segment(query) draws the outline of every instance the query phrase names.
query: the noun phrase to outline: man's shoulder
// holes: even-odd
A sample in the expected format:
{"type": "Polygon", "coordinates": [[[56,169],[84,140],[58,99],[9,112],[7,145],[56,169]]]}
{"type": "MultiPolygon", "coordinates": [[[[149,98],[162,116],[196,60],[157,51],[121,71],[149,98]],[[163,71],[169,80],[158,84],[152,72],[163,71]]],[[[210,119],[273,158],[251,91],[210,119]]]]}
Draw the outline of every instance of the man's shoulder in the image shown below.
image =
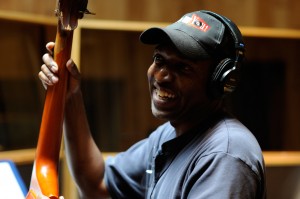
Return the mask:
{"type": "Polygon", "coordinates": [[[236,119],[230,118],[226,118],[228,119],[224,119],[221,125],[223,128],[223,133],[226,138],[228,142],[227,148],[227,152],[230,153],[234,154],[241,153],[246,153],[246,154],[250,152],[261,153],[261,149],[259,144],[257,140],[250,130],[239,121],[236,119]]]}
{"type": "Polygon", "coordinates": [[[248,128],[244,126],[241,122],[236,119],[232,118],[225,118],[219,122],[211,129],[209,131],[206,138],[210,149],[206,151],[205,154],[215,154],[219,153],[226,154],[243,162],[257,172],[257,167],[264,166],[264,162],[261,148],[255,137],[248,128]],[[259,163],[259,165],[256,164],[259,163]]]}
{"type": "Polygon", "coordinates": [[[225,152],[232,153],[230,152],[235,152],[236,149],[240,150],[244,149],[248,150],[253,148],[256,149],[260,150],[260,147],[255,137],[249,129],[245,126],[238,120],[233,118],[224,118],[211,128],[209,130],[207,134],[207,139],[213,140],[215,143],[224,147],[225,152]]]}

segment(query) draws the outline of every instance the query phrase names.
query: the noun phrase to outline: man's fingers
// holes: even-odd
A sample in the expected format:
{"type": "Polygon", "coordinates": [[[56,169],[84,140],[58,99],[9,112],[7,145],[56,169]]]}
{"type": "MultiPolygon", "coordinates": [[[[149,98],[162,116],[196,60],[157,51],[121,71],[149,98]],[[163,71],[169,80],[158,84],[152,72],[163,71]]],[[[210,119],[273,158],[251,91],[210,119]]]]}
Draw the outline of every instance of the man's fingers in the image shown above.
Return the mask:
{"type": "Polygon", "coordinates": [[[48,53],[47,53],[43,55],[42,59],[46,66],[54,73],[56,73],[58,70],[58,66],[56,62],[54,60],[52,56],[48,53]]]}
{"type": "Polygon", "coordinates": [[[42,59],[46,66],[54,73],[56,73],[58,70],[58,66],[56,62],[54,61],[53,54],[53,49],[55,44],[54,42],[50,42],[46,44],[46,48],[48,52],[43,55],[42,59]]]}
{"type": "Polygon", "coordinates": [[[42,59],[44,63],[41,67],[41,70],[38,74],[38,76],[42,83],[45,89],[47,89],[47,86],[51,86],[58,82],[58,77],[55,75],[58,71],[58,66],[53,57],[53,51],[55,44],[54,42],[50,42],[46,44],[46,49],[48,52],[43,55],[42,59]]]}
{"type": "Polygon", "coordinates": [[[41,70],[38,75],[40,79],[43,83],[44,84],[48,85],[52,85],[58,82],[58,77],[55,76],[45,64],[44,63],[41,67],[41,70]]]}
{"type": "Polygon", "coordinates": [[[55,44],[54,42],[50,42],[46,44],[46,48],[49,54],[52,55],[53,55],[53,51],[55,44]]]}
{"type": "Polygon", "coordinates": [[[42,83],[43,87],[47,90],[47,85],[49,85],[51,83],[47,78],[41,70],[38,75],[38,76],[42,83]]]}

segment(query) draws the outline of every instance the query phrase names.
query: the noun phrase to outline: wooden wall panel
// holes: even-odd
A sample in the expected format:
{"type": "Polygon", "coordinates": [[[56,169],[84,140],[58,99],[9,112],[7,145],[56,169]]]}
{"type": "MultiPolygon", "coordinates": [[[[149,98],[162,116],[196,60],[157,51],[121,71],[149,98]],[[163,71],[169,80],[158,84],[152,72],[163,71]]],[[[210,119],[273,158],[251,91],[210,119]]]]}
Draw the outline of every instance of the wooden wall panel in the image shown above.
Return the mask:
{"type": "MultiPolygon", "coordinates": [[[[300,12],[297,10],[300,6],[300,1],[296,0],[266,0],[262,1],[258,0],[228,0],[224,1],[198,0],[149,0],[145,1],[133,0],[125,0],[121,1],[117,0],[89,0],[88,8],[97,14],[94,16],[85,16],[88,18],[113,19],[120,20],[157,21],[172,21],[176,20],[184,13],[196,10],[203,9],[211,10],[227,16],[237,23],[238,25],[249,26],[275,27],[292,28],[300,28],[300,12]]],[[[0,1],[0,10],[7,10],[27,12],[41,14],[49,16],[53,16],[56,2],[55,0],[12,0],[8,1],[0,1]]]]}
{"type": "Polygon", "coordinates": [[[299,22],[300,12],[299,13],[300,2],[296,0],[269,0],[265,1],[259,1],[259,2],[256,13],[254,14],[256,23],[254,25],[260,26],[277,27],[297,28],[298,30],[300,27],[300,22],[299,22]]]}
{"type": "Polygon", "coordinates": [[[298,42],[294,42],[290,41],[285,47],[285,54],[288,58],[287,63],[289,67],[286,68],[286,102],[287,100],[286,108],[287,106],[285,124],[286,122],[286,129],[284,138],[283,143],[285,148],[292,150],[299,150],[300,148],[300,109],[300,71],[299,62],[300,42],[298,39],[298,42]],[[295,50],[287,50],[289,49],[297,49],[295,50]]]}
{"type": "MultiPolygon", "coordinates": [[[[127,148],[135,142],[147,136],[149,132],[155,128],[162,121],[158,121],[152,116],[150,108],[150,98],[148,89],[147,74],[147,70],[152,61],[153,46],[145,46],[138,41],[139,33],[110,31],[82,30],[82,49],[81,70],[83,77],[83,82],[92,80],[100,82],[109,80],[113,84],[120,84],[120,89],[118,93],[117,99],[113,98],[109,101],[116,101],[116,105],[120,104],[119,112],[114,114],[120,116],[120,118],[113,118],[115,127],[119,126],[118,136],[114,137],[115,143],[110,143],[110,146],[107,145],[108,140],[112,140],[113,134],[105,132],[100,127],[99,122],[99,118],[101,118],[101,114],[90,118],[92,129],[100,136],[95,136],[97,143],[107,150],[123,150],[127,148]]],[[[88,92],[85,98],[91,106],[95,106],[91,110],[95,109],[99,106],[105,106],[99,109],[105,109],[106,105],[110,107],[110,111],[108,112],[106,117],[113,113],[115,107],[110,105],[108,101],[105,105],[105,100],[101,101],[101,96],[108,96],[112,90],[102,94],[99,88],[98,93],[93,92],[93,100],[89,95],[92,88],[87,85],[87,89],[83,92],[88,92]],[[99,102],[94,100],[99,98],[99,102]]]]}
{"type": "MultiPolygon", "coordinates": [[[[265,143],[273,143],[269,147],[273,149],[298,150],[300,149],[300,125],[299,121],[300,115],[300,86],[300,79],[298,78],[300,75],[299,62],[298,58],[300,41],[291,39],[253,38],[246,38],[245,40],[247,49],[246,56],[247,61],[253,61],[261,64],[261,68],[258,68],[253,75],[252,81],[256,81],[264,73],[265,82],[264,85],[260,85],[261,89],[265,89],[265,93],[270,93],[270,90],[273,89],[273,95],[270,97],[269,106],[272,109],[268,110],[269,126],[269,130],[270,134],[263,138],[265,143]],[[276,88],[279,90],[274,90],[275,87],[268,88],[272,80],[271,74],[276,70],[276,66],[269,68],[267,72],[264,65],[269,63],[277,63],[285,65],[281,76],[277,78],[277,82],[284,80],[282,84],[283,88],[276,88]]],[[[251,120],[255,120],[258,118],[254,118],[251,120]]],[[[262,132],[263,134],[267,132],[262,132]]]]}
{"type": "Polygon", "coordinates": [[[56,3],[56,0],[44,0],[40,1],[36,0],[11,0],[9,1],[0,1],[0,9],[3,10],[19,11],[24,12],[34,13],[39,14],[48,15],[50,16],[54,14],[55,7],[56,3]]]}
{"type": "Polygon", "coordinates": [[[0,34],[0,42],[3,46],[0,50],[0,57],[1,61],[0,66],[1,70],[0,75],[0,149],[16,149],[24,147],[34,147],[36,144],[38,129],[36,128],[40,121],[40,116],[42,103],[40,103],[44,94],[43,90],[38,82],[37,74],[41,63],[41,54],[39,54],[40,49],[39,41],[41,40],[39,27],[32,25],[19,24],[0,20],[0,25],[1,29],[0,34]]]}

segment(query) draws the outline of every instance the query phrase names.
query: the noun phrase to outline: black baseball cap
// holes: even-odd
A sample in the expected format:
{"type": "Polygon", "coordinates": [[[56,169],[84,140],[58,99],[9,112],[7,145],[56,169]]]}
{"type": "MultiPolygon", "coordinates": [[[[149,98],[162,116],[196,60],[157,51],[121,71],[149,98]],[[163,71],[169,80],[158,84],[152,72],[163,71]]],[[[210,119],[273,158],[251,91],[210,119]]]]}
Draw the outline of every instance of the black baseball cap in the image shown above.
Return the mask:
{"type": "Polygon", "coordinates": [[[140,36],[140,41],[145,44],[150,44],[154,45],[161,44],[166,42],[171,41],[179,51],[181,53],[185,56],[189,58],[196,59],[205,59],[213,57],[214,52],[223,39],[225,28],[224,24],[213,16],[208,14],[201,11],[197,11],[188,13],[183,16],[176,22],[170,25],[163,28],[155,27],[145,30],[140,36]]]}

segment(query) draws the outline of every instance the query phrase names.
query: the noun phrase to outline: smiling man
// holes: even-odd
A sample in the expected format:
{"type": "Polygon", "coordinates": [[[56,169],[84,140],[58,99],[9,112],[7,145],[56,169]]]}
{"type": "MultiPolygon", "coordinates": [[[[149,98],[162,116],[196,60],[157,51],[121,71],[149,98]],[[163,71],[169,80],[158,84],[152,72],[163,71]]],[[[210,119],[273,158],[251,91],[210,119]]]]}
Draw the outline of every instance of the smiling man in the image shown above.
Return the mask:
{"type": "Polygon", "coordinates": [[[179,135],[198,125],[201,120],[216,111],[220,101],[212,101],[207,94],[207,87],[209,82],[210,70],[212,64],[212,60],[191,60],[182,56],[172,43],[163,43],[155,48],[153,58],[153,63],[148,70],[148,75],[151,98],[151,104],[152,112],[155,117],[164,119],[171,122],[172,126],[176,128],[176,134],[179,135]]]}
{"type": "MultiPolygon", "coordinates": [[[[260,199],[266,197],[265,182],[265,168],[261,149],[255,138],[247,128],[223,109],[222,100],[227,93],[233,91],[238,82],[238,73],[244,54],[244,46],[241,33],[233,22],[222,16],[209,11],[196,11],[185,15],[176,22],[164,28],[150,28],[141,34],[140,39],[145,44],[155,45],[152,63],[147,72],[151,102],[152,113],[156,117],[167,121],[160,126],[147,138],[136,143],[126,151],[104,161],[100,152],[92,138],[85,113],[80,87],[80,74],[72,60],[67,63],[67,67],[71,75],[66,105],[65,120],[65,143],[69,166],[72,174],[77,184],[82,199],[93,199],[106,197],[135,199],[139,198],[170,199],[216,199],[237,198],[246,199],[255,198],[260,199]]],[[[50,51],[43,56],[44,63],[39,74],[40,79],[45,86],[51,86],[59,81],[57,77],[57,66],[51,55],[55,43],[49,43],[46,48],[50,51]]]]}

